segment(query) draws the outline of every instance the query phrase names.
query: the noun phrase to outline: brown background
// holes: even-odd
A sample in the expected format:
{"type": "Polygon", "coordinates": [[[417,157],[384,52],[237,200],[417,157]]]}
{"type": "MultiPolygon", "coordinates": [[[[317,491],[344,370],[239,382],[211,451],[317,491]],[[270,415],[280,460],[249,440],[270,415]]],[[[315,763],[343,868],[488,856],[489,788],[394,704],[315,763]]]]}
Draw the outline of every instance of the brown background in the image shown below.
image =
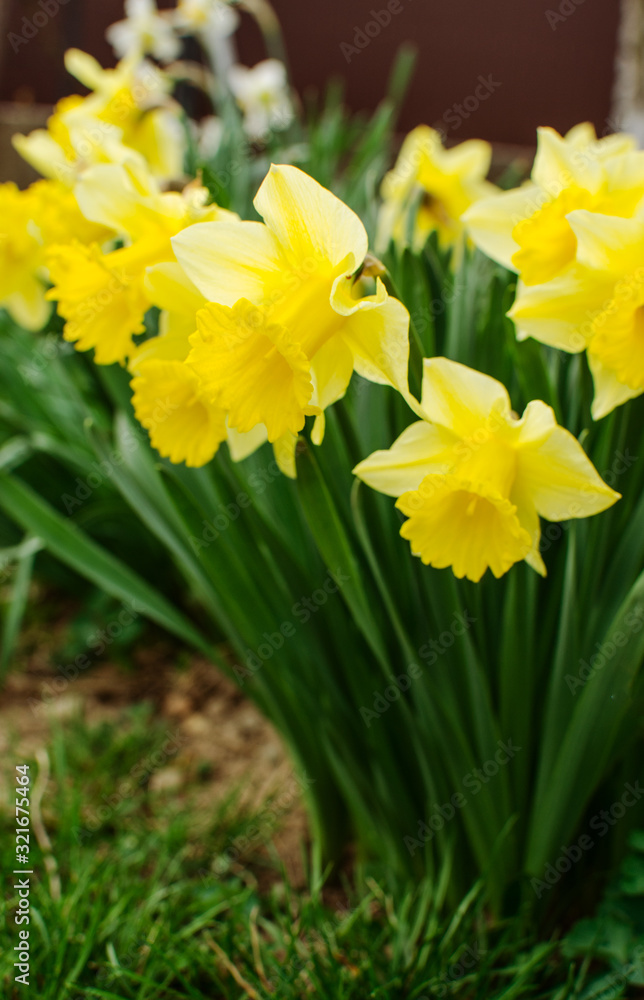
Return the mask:
{"type": "MultiPolygon", "coordinates": [[[[346,77],[348,101],[355,110],[373,108],[383,93],[396,51],[402,42],[411,41],[418,46],[420,57],[400,127],[406,130],[421,122],[437,124],[447,110],[473,96],[479,76],[492,78],[498,87],[470,116],[448,130],[449,140],[458,141],[476,135],[496,142],[532,145],[537,124],[550,124],[562,131],[584,118],[594,121],[599,133],[608,131],[619,9],[617,0],[532,0],[399,0],[400,10],[361,53],[345,57],[340,44],[353,44],[356,27],[363,30],[371,19],[370,10],[385,8],[387,0],[328,0],[320,4],[303,0],[273,0],[283,23],[295,84],[299,89],[322,84],[331,75],[346,77]],[[560,10],[572,12],[552,27],[545,12],[560,10]]],[[[0,99],[50,103],[77,88],[62,68],[62,52],[73,45],[92,52],[106,65],[114,62],[104,37],[105,27],[122,16],[122,0],[69,0],[29,42],[14,52],[9,40],[9,32],[21,33],[25,16],[30,19],[40,8],[37,0],[0,0],[0,30],[3,40],[0,64],[0,99]]],[[[254,25],[245,22],[240,42],[242,61],[252,64],[264,54],[254,25]]]]}

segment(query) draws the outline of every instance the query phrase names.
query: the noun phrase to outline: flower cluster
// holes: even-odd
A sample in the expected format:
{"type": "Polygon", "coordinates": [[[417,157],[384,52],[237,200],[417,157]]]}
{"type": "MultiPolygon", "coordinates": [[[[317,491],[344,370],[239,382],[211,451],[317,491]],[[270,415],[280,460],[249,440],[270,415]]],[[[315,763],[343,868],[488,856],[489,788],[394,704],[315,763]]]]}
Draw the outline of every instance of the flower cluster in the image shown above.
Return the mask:
{"type": "Polygon", "coordinates": [[[361,221],[343,203],[294,166],[273,166],[256,196],[255,207],[265,222],[247,222],[227,217],[189,227],[171,239],[177,264],[150,268],[147,283],[156,304],[167,310],[163,334],[145,344],[132,360],[136,410],[143,424],[171,375],[183,400],[175,419],[157,427],[152,442],[164,454],[200,465],[213,455],[227,428],[234,433],[236,454],[246,454],[267,439],[274,444],[277,459],[284,472],[293,476],[295,444],[307,416],[316,416],[311,438],[319,444],[324,436],[324,410],[344,395],[354,369],[369,379],[407,391],[408,313],[399,301],[389,296],[378,277],[371,295],[364,267],[368,239],[361,221]],[[183,420],[207,420],[210,430],[208,447],[200,449],[198,460],[181,452],[192,443],[183,430],[183,420]]]}
{"type": "MultiPolygon", "coordinates": [[[[21,193],[12,183],[0,187],[3,223],[0,300],[18,323],[35,330],[46,324],[49,300],[56,302],[67,340],[102,364],[120,363],[131,372],[134,411],[160,454],[174,463],[208,464],[224,441],[237,462],[269,441],[283,474],[296,476],[296,440],[307,424],[312,444],[323,443],[326,410],[345,395],[353,373],[398,392],[418,417],[388,450],[378,451],[358,464],[354,473],[371,487],[393,497],[405,518],[400,532],[423,562],[477,582],[489,568],[498,577],[522,559],[541,574],[540,518],[558,521],[600,513],[620,497],[601,480],[577,439],[557,424],[552,408],[535,399],[518,418],[506,390],[496,379],[444,358],[425,359],[421,401],[409,389],[409,313],[387,285],[385,267],[368,253],[368,235],[360,218],[341,200],[293,165],[272,165],[253,200],[260,221],[247,221],[211,202],[207,188],[184,177],[184,130],[168,73],[144,58],[171,59],[178,55],[180,33],[194,30],[213,42],[235,31],[237,14],[221,0],[183,0],[175,11],[159,13],[152,0],[127,0],[125,18],[108,33],[122,61],[105,71],[88,54],[67,52],[66,66],[91,92],[60,101],[45,130],[14,138],[16,147],[46,177],[21,193]]],[[[491,148],[473,140],[446,151],[436,132],[422,125],[405,140],[397,164],[384,179],[377,246],[386,249],[391,239],[420,253],[432,231],[457,267],[469,238],[520,276],[517,298],[511,312],[520,338],[531,336],[568,351],[587,350],[596,388],[595,418],[644,390],[644,156],[626,135],[599,140],[585,124],[562,136],[542,128],[532,179],[516,191],[501,192],[486,180],[491,148]]],[[[247,132],[259,140],[271,128],[287,127],[293,114],[284,66],[268,59],[257,73],[229,66],[228,81],[242,108],[247,132]]]]}
{"type": "Polygon", "coordinates": [[[92,91],[86,97],[72,96],[59,101],[45,129],[39,129],[26,136],[14,136],[15,149],[39,172],[72,188],[85,169],[97,163],[121,163],[135,158],[161,180],[173,180],[182,177],[185,151],[185,134],[181,119],[181,107],[170,97],[171,81],[154,63],[141,59],[136,52],[121,60],[114,69],[104,70],[94,58],[78,49],[66,52],[65,63],[67,71],[92,91]]]}
{"type": "Polygon", "coordinates": [[[635,139],[622,133],[597,140],[593,127],[585,123],[571,130],[564,138],[550,128],[540,129],[537,154],[531,180],[520,188],[474,204],[465,214],[463,220],[476,244],[496,260],[519,273],[517,298],[509,314],[516,323],[519,340],[531,337],[556,348],[573,353],[586,352],[595,387],[592,415],[597,420],[644,391],[644,266],[644,152],[635,149],[635,139]]]}

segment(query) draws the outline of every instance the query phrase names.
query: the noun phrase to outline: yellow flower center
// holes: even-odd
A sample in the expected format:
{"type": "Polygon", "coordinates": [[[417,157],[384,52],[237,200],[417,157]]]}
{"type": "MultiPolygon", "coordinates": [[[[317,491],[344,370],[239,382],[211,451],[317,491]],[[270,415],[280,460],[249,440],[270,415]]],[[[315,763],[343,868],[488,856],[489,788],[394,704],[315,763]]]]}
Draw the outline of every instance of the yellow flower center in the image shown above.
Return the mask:
{"type": "Polygon", "coordinates": [[[458,478],[477,484],[485,485],[503,497],[509,498],[516,475],[516,452],[512,446],[501,439],[490,429],[480,428],[469,437],[461,440],[454,450],[457,462],[452,471],[458,478]]]}
{"type": "Polygon", "coordinates": [[[287,272],[285,276],[273,289],[268,291],[262,310],[271,321],[286,328],[310,361],[324,344],[341,329],[346,319],[332,308],[330,299],[333,282],[338,273],[342,273],[342,267],[334,270],[327,261],[309,258],[287,272]]]}
{"type": "Polygon", "coordinates": [[[439,568],[452,567],[456,576],[478,582],[489,566],[496,577],[500,577],[515,563],[525,558],[532,546],[530,535],[520,524],[515,506],[490,486],[465,481],[458,476],[436,474],[425,477],[418,490],[403,494],[395,505],[409,518],[401,527],[401,536],[409,540],[414,554],[420,556],[423,563],[439,568]]]}
{"type": "Polygon", "coordinates": [[[231,308],[211,303],[197,313],[198,332],[191,337],[192,351],[187,361],[200,375],[204,389],[229,416],[229,425],[243,433],[251,431],[257,424],[265,424],[269,441],[274,442],[287,432],[296,433],[303,427],[306,415],[319,414],[319,409],[309,403],[313,390],[307,357],[285,327],[276,323],[264,311],[241,299],[231,308]]]}

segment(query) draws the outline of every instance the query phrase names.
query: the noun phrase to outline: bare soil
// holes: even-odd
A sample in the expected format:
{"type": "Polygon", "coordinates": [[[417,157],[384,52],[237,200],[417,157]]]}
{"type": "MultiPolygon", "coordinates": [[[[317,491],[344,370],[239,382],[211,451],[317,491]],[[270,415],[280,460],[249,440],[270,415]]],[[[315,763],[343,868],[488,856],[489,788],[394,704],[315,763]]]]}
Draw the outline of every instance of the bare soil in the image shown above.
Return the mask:
{"type": "MultiPolygon", "coordinates": [[[[72,680],[65,680],[56,665],[56,650],[77,609],[67,604],[55,619],[30,625],[23,636],[19,650],[4,688],[0,692],[0,760],[9,763],[35,756],[39,748],[47,746],[55,720],[63,725],[78,716],[91,726],[107,721],[118,723],[130,706],[144,701],[150,703],[155,717],[167,722],[169,733],[178,736],[179,751],[150,778],[150,788],[181,796],[188,787],[196,823],[215,814],[218,805],[235,793],[240,808],[260,814],[266,806],[276,830],[271,844],[293,885],[303,886],[303,847],[307,840],[306,818],[295,774],[278,734],[252,703],[220,670],[199,656],[189,657],[166,639],[153,635],[130,651],[132,664],[127,667],[109,658],[99,660],[72,680]]],[[[8,785],[0,767],[0,805],[7,800],[8,785]]]]}

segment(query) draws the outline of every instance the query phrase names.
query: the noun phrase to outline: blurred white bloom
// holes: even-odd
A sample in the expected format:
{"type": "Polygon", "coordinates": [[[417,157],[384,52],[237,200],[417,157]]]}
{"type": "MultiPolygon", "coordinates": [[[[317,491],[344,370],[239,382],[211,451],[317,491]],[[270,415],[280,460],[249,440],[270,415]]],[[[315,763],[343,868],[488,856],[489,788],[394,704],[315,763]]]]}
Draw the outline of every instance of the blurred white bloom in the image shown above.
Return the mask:
{"type": "Polygon", "coordinates": [[[239,14],[224,0],[180,0],[175,12],[175,25],[185,33],[193,32],[198,33],[205,32],[222,36],[229,36],[237,29],[239,22],[239,14]]]}
{"type": "Polygon", "coordinates": [[[161,61],[170,61],[178,55],[181,47],[170,22],[160,15],[154,0],[125,0],[125,9],[126,19],[111,25],[106,32],[107,39],[113,47],[118,57],[122,58],[135,52],[141,55],[149,53],[161,61]]]}
{"type": "Polygon", "coordinates": [[[293,120],[293,108],[290,96],[285,65],[277,59],[267,59],[250,68],[237,65],[230,69],[228,79],[231,90],[244,114],[244,128],[251,139],[264,139],[269,131],[286,129],[293,120]]]}
{"type": "Polygon", "coordinates": [[[220,118],[213,116],[207,116],[199,123],[194,123],[195,127],[195,136],[200,159],[207,161],[213,158],[216,154],[220,146],[223,134],[223,123],[220,118]]]}

